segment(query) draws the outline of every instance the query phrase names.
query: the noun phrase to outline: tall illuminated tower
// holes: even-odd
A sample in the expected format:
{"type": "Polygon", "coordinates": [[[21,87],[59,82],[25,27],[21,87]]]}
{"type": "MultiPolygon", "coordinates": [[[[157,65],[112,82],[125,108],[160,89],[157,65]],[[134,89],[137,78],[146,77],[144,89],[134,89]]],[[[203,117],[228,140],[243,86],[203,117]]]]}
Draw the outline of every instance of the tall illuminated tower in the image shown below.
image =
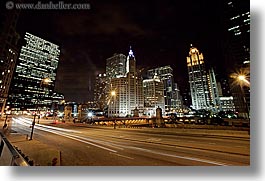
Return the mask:
{"type": "Polygon", "coordinates": [[[143,85],[142,78],[137,75],[136,70],[136,60],[133,52],[131,46],[126,61],[126,75],[117,77],[116,78],[112,78],[110,82],[110,88],[108,92],[109,96],[108,106],[109,108],[108,112],[110,117],[115,116],[121,116],[121,117],[129,115],[133,115],[135,110],[137,109],[139,111],[140,115],[143,114],[144,104],[143,89],[143,85]]]}
{"type": "MultiPolygon", "coordinates": [[[[0,12],[0,107],[1,115],[3,115],[4,111],[6,111],[8,107],[6,105],[7,100],[10,88],[10,86],[17,60],[19,52],[18,43],[18,42],[20,38],[19,34],[16,31],[16,26],[19,16],[19,10],[14,10],[10,11],[9,9],[3,8],[2,8],[0,12]]],[[[2,1],[0,3],[1,7],[5,7],[4,3],[6,3],[2,1]]]]}
{"type": "MultiPolygon", "coordinates": [[[[229,65],[228,70],[233,71],[243,72],[246,76],[250,76],[250,23],[251,19],[250,8],[250,1],[230,0],[224,0],[225,14],[224,18],[225,20],[225,26],[227,29],[227,36],[225,39],[225,50],[224,54],[226,63],[229,65]]],[[[231,90],[236,110],[240,117],[249,118],[250,100],[250,87],[246,86],[240,87],[242,86],[234,84],[234,78],[229,80],[231,90]]]]}
{"type": "Polygon", "coordinates": [[[174,88],[174,83],[173,70],[171,66],[167,65],[167,66],[160,67],[153,69],[148,70],[147,73],[149,79],[151,79],[156,75],[163,81],[164,87],[165,109],[166,112],[171,112],[173,107],[173,102],[176,100],[173,100],[174,88]]]}
{"type": "Polygon", "coordinates": [[[208,85],[207,78],[207,74],[205,68],[204,59],[203,54],[199,52],[199,50],[191,45],[189,53],[189,55],[187,58],[187,63],[189,79],[190,89],[192,101],[192,108],[197,110],[202,109],[209,109],[210,107],[210,99],[208,85]]]}
{"type": "Polygon", "coordinates": [[[149,116],[156,116],[156,110],[158,107],[162,109],[162,113],[164,114],[165,112],[165,108],[164,89],[164,84],[162,80],[156,75],[151,79],[149,79],[143,80],[143,84],[144,100],[146,114],[149,116]]]}
{"type": "Polygon", "coordinates": [[[128,53],[126,64],[126,73],[130,73],[132,75],[130,76],[135,76],[136,70],[136,60],[132,50],[132,48],[130,45],[129,55],[128,53]]]}
{"type": "Polygon", "coordinates": [[[107,78],[111,79],[112,78],[122,77],[125,76],[126,72],[126,56],[122,54],[115,54],[111,57],[106,59],[106,74],[107,78]]]}
{"type": "Polygon", "coordinates": [[[54,94],[54,89],[56,76],[58,65],[59,57],[60,53],[59,46],[29,33],[26,33],[24,39],[26,43],[24,46],[22,46],[12,82],[9,96],[7,104],[15,111],[28,110],[33,110],[39,107],[46,109],[50,108],[53,100],[54,94]]]}

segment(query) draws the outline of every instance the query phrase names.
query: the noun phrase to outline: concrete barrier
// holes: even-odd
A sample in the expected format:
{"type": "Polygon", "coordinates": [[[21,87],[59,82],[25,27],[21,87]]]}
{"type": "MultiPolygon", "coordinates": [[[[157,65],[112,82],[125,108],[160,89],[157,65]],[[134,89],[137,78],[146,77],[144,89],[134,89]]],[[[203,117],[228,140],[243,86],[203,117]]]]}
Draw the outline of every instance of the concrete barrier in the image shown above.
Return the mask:
{"type": "Polygon", "coordinates": [[[0,166],[29,166],[29,165],[24,159],[18,152],[11,144],[4,135],[0,132],[0,166]]]}

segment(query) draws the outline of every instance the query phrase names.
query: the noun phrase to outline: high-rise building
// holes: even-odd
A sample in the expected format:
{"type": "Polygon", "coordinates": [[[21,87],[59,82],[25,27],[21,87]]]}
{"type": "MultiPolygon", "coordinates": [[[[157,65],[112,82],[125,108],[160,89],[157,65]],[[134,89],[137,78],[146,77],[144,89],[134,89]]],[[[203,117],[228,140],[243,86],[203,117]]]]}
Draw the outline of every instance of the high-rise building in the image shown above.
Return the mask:
{"type": "Polygon", "coordinates": [[[220,107],[221,107],[220,111],[226,111],[224,112],[229,111],[230,111],[234,112],[235,111],[235,107],[234,103],[233,98],[232,96],[227,97],[221,96],[220,99],[220,107]]]}
{"type": "Polygon", "coordinates": [[[98,109],[99,108],[100,110],[104,110],[105,106],[107,102],[107,77],[105,73],[101,74],[99,74],[96,78],[94,92],[94,101],[98,109]]]}
{"type": "Polygon", "coordinates": [[[199,50],[191,45],[189,53],[189,55],[187,58],[187,63],[189,79],[190,89],[192,101],[192,108],[196,110],[203,109],[209,109],[210,107],[210,98],[207,79],[207,74],[205,68],[204,59],[203,54],[199,52],[199,50]]]}
{"type": "Polygon", "coordinates": [[[165,114],[165,107],[164,90],[164,86],[163,81],[161,81],[159,77],[155,75],[153,78],[154,79],[149,79],[143,80],[143,84],[144,100],[145,114],[152,117],[156,115],[156,110],[157,108],[161,108],[162,110],[162,114],[165,114]]]}
{"type": "MultiPolygon", "coordinates": [[[[226,34],[225,43],[225,60],[228,65],[229,62],[230,71],[228,72],[229,74],[238,73],[244,73],[244,76],[250,76],[250,1],[230,0],[225,0],[225,26],[227,30],[226,34]]],[[[243,86],[243,88],[240,84],[235,84],[236,78],[237,77],[233,77],[233,78],[229,80],[230,84],[231,92],[234,98],[234,102],[237,112],[239,112],[239,116],[247,118],[249,117],[250,101],[250,86],[243,86]]]]}
{"type": "Polygon", "coordinates": [[[124,77],[126,74],[126,56],[122,54],[114,54],[114,55],[106,60],[106,76],[110,79],[120,77],[124,77]]]}
{"type": "Polygon", "coordinates": [[[172,99],[173,99],[174,84],[173,69],[169,66],[162,66],[164,67],[160,67],[153,69],[151,69],[147,71],[147,76],[150,80],[151,79],[156,75],[163,81],[164,85],[164,89],[165,107],[165,111],[167,112],[171,112],[173,107],[172,99]]]}
{"type": "Polygon", "coordinates": [[[180,90],[177,83],[174,83],[173,89],[174,87],[172,99],[171,104],[172,102],[172,107],[175,112],[180,112],[178,111],[182,112],[183,108],[183,101],[182,97],[180,93],[180,90]]]}
{"type": "MultiPolygon", "coordinates": [[[[20,38],[19,34],[16,31],[16,26],[19,16],[19,11],[17,10],[13,10],[1,9],[0,14],[0,105],[2,116],[4,112],[6,107],[6,102],[8,97],[10,86],[14,71],[19,52],[18,45],[18,41],[20,38]]],[[[5,7],[5,3],[6,2],[2,1],[0,3],[1,7],[5,7]]]]}
{"type": "Polygon", "coordinates": [[[219,91],[217,83],[215,74],[213,68],[211,68],[208,72],[207,79],[208,77],[208,85],[209,89],[210,101],[211,102],[210,105],[212,111],[216,112],[220,111],[221,108],[220,105],[219,91]]]}
{"type": "Polygon", "coordinates": [[[245,62],[249,62],[250,60],[250,2],[248,1],[234,0],[226,0],[225,3],[225,23],[227,30],[227,38],[225,38],[225,48],[226,62],[228,62],[230,66],[234,68],[239,66],[239,67],[245,62]],[[231,64],[233,61],[235,64],[231,64]]]}
{"type": "Polygon", "coordinates": [[[110,80],[110,85],[108,91],[108,110],[109,116],[121,116],[134,115],[134,110],[138,110],[140,114],[143,114],[144,104],[143,91],[142,78],[137,75],[136,70],[136,60],[132,50],[130,46],[129,56],[128,54],[127,58],[125,71],[126,69],[126,75],[122,77],[123,76],[119,76],[110,80]]]}
{"type": "Polygon", "coordinates": [[[19,57],[12,82],[9,96],[7,104],[14,110],[18,111],[21,110],[25,110],[36,109],[40,107],[42,109],[47,109],[51,106],[53,99],[54,90],[56,75],[60,53],[59,46],[29,33],[26,33],[24,39],[26,43],[21,49],[19,57]]]}

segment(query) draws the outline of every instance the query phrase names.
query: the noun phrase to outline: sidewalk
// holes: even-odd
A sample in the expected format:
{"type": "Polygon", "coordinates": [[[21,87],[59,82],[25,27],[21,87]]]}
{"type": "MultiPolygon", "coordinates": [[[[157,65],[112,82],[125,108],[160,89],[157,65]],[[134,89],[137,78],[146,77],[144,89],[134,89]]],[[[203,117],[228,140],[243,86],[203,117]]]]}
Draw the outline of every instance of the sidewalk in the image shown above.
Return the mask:
{"type": "Polygon", "coordinates": [[[33,165],[36,166],[59,166],[61,165],[60,158],[60,151],[46,144],[40,142],[36,140],[29,140],[27,136],[28,135],[25,135],[19,134],[9,129],[5,130],[3,128],[4,120],[0,118],[0,130],[4,133],[6,137],[13,146],[19,150],[21,150],[21,154],[24,158],[28,155],[28,159],[33,161],[33,165]]]}

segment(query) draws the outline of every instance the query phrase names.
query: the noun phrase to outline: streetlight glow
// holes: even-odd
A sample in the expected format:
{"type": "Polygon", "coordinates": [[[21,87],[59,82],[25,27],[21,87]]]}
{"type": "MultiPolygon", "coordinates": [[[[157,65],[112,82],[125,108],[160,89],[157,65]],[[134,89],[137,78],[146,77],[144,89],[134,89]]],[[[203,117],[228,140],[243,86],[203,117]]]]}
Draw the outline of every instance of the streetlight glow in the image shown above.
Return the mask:
{"type": "Polygon", "coordinates": [[[249,87],[250,86],[250,82],[247,80],[245,75],[238,75],[238,77],[237,78],[240,84],[243,83],[245,83],[243,84],[249,87]]]}
{"type": "Polygon", "coordinates": [[[234,84],[242,86],[240,87],[247,86],[245,87],[250,87],[249,74],[248,72],[241,70],[241,71],[231,74],[231,76],[230,77],[234,79],[233,85],[234,84]]]}
{"type": "Polygon", "coordinates": [[[244,75],[239,75],[238,78],[238,80],[242,81],[246,80],[244,75]]]}
{"type": "Polygon", "coordinates": [[[111,91],[111,96],[115,96],[116,94],[116,92],[115,91],[111,91]]]}

